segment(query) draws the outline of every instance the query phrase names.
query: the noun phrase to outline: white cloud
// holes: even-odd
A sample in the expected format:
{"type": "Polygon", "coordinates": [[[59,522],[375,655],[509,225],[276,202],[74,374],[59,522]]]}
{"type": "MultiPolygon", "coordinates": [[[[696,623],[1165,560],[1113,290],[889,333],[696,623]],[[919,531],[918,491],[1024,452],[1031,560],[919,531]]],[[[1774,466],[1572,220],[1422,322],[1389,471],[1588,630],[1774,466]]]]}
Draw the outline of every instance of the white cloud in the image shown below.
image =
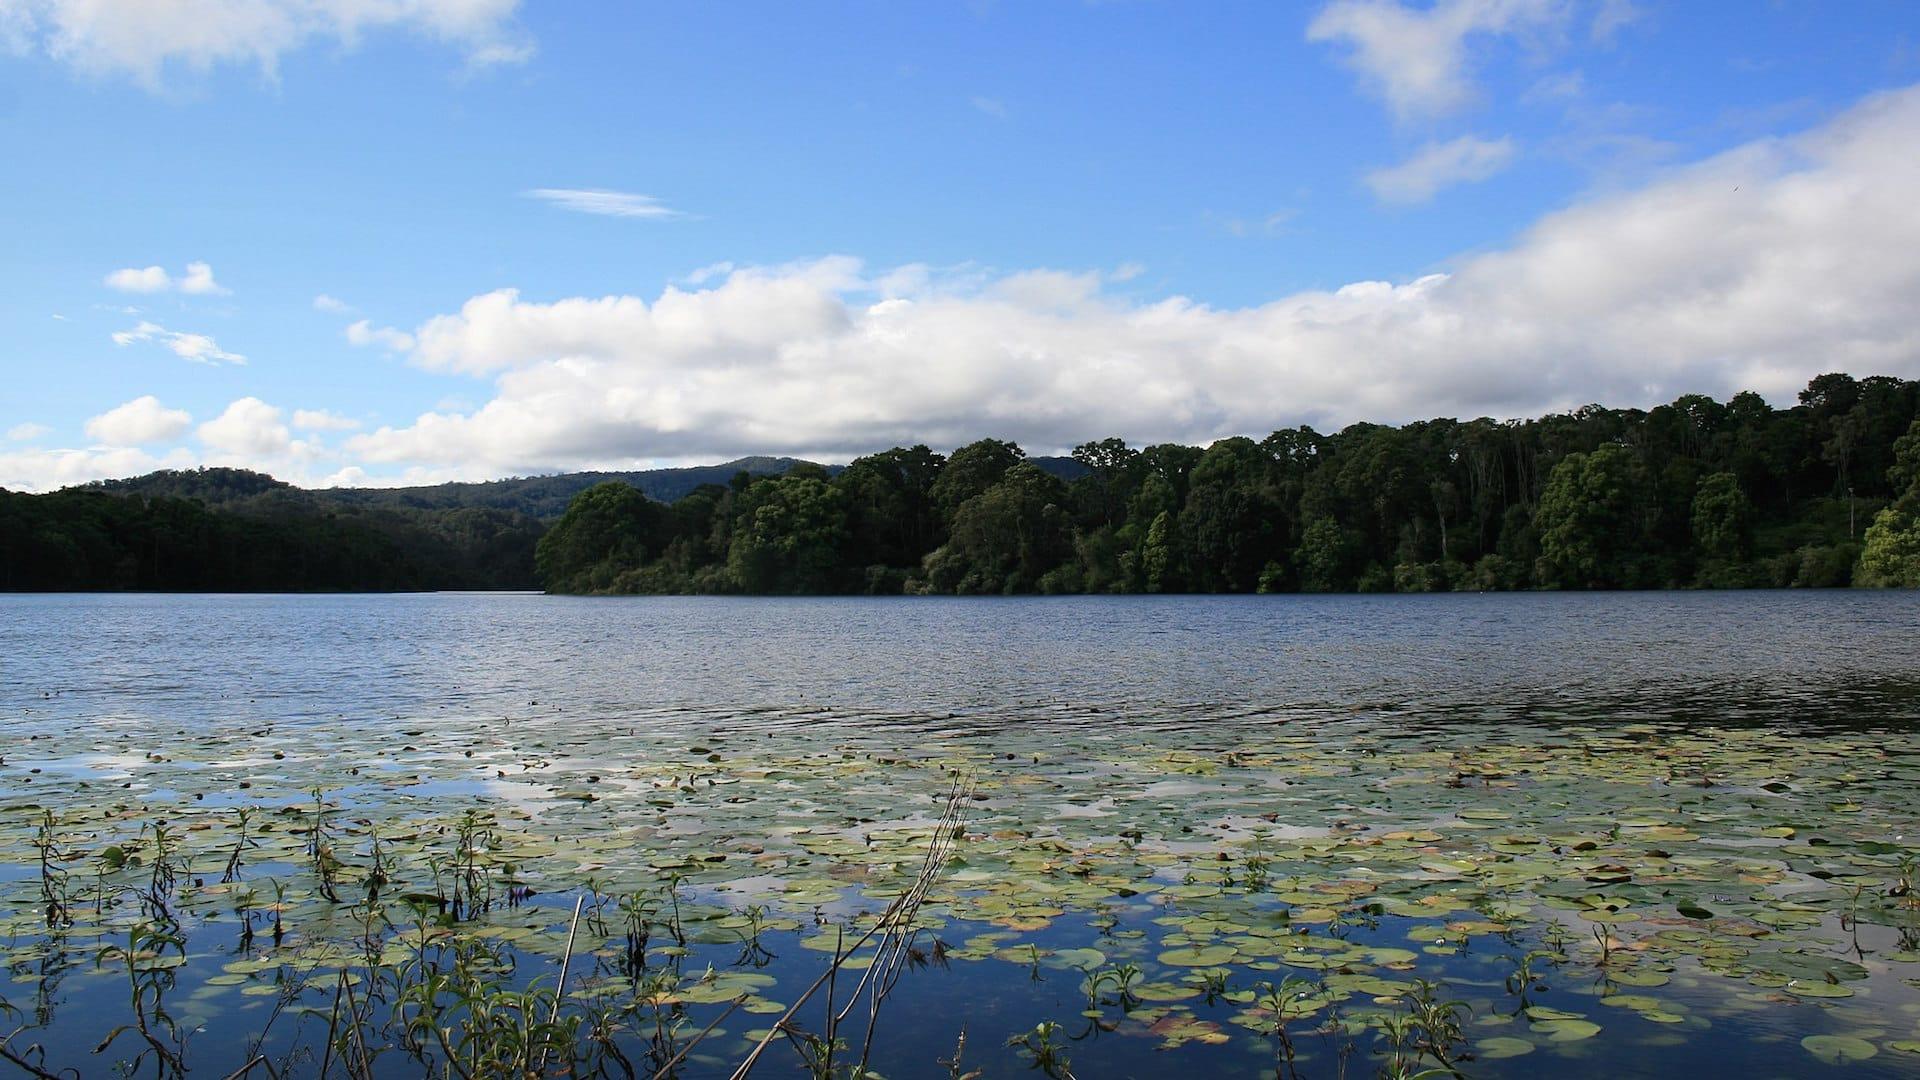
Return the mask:
{"type": "Polygon", "coordinates": [[[170,65],[201,72],[224,64],[252,64],[273,78],[280,56],[313,40],[334,40],[351,48],[366,34],[389,30],[411,32],[462,48],[470,66],[523,62],[533,48],[512,24],[519,0],[0,0],[0,28],[12,27],[14,40],[93,75],[125,74],[151,89],[157,89],[170,65]]]}
{"type": "Polygon", "coordinates": [[[156,397],[147,394],[87,420],[84,430],[88,437],[108,446],[127,447],[170,441],[182,434],[191,426],[192,418],[186,411],[165,408],[156,397]]]}
{"type": "Polygon", "coordinates": [[[572,189],[542,188],[523,192],[526,197],[537,199],[567,210],[605,216],[648,219],[664,219],[684,216],[678,211],[664,205],[655,196],[602,189],[572,189]]]}
{"type": "Polygon", "coordinates": [[[352,306],[339,299],[323,293],[314,297],[312,305],[315,310],[330,314],[350,314],[355,310],[352,306]]]}
{"type": "Polygon", "coordinates": [[[8,429],[6,436],[9,441],[20,442],[33,441],[51,433],[52,429],[46,425],[30,422],[25,422],[14,426],[8,429]]]}
{"type": "Polygon", "coordinates": [[[1466,135],[1444,143],[1429,143],[1406,162],[1368,173],[1365,180],[1378,199],[1395,203],[1414,203],[1428,201],[1441,189],[1459,184],[1483,181],[1508,167],[1516,156],[1516,145],[1511,138],[1488,140],[1466,135]]]}
{"type": "Polygon", "coordinates": [[[296,409],[293,414],[292,424],[297,429],[309,431],[337,431],[358,429],[361,425],[359,421],[324,410],[296,409]]]}
{"type": "Polygon", "coordinates": [[[413,336],[397,329],[386,327],[375,328],[368,320],[360,320],[347,326],[344,333],[348,343],[358,347],[376,346],[391,352],[403,352],[411,350],[415,344],[413,336]]]}
{"type": "Polygon", "coordinates": [[[188,262],[185,272],[176,279],[164,267],[156,265],[143,268],[124,268],[113,271],[104,278],[104,285],[120,291],[151,294],[173,290],[192,295],[228,295],[230,291],[216,282],[210,264],[203,261],[188,262]]]}
{"type": "Polygon", "coordinates": [[[718,458],[749,451],[844,456],[913,440],[948,446],[992,433],[1046,451],[1107,434],[1196,442],[1305,422],[1326,428],[1361,419],[1395,422],[1438,415],[1525,416],[1593,401],[1646,405],[1694,391],[1724,396],[1749,387],[1781,402],[1821,370],[1920,375],[1920,154],[1920,87],[1874,98],[1802,137],[1758,141],[1656,180],[1543,218],[1503,250],[1461,258],[1447,273],[1292,294],[1250,307],[1218,308],[1178,297],[1142,303],[1108,293],[1101,275],[1035,271],[987,278],[869,272],[849,258],[733,272],[697,291],[672,286],[651,301],[633,295],[530,301],[511,289],[484,294],[418,328],[413,360],[429,369],[493,376],[493,398],[474,410],[442,410],[350,438],[344,445],[359,465],[467,478],[658,459],[718,458]]]}
{"type": "Polygon", "coordinates": [[[153,293],[165,291],[172,285],[170,275],[163,267],[156,265],[143,268],[125,268],[116,270],[105,276],[104,283],[109,287],[120,291],[140,293],[153,293]]]}
{"type": "Polygon", "coordinates": [[[195,463],[194,455],[182,448],[158,457],[138,448],[112,447],[107,448],[0,451],[0,488],[27,491],[43,491],[103,479],[134,476],[166,468],[189,468],[195,463]]]}
{"type": "Polygon", "coordinates": [[[1004,101],[977,95],[970,98],[970,104],[980,112],[998,119],[1006,119],[1008,115],[1008,109],[1004,101]]]}
{"type": "Polygon", "coordinates": [[[245,356],[222,350],[211,336],[173,331],[152,322],[142,321],[134,329],[112,333],[112,341],[121,346],[147,342],[161,344],[179,357],[195,362],[211,365],[223,363],[242,365],[246,363],[245,356]]]}
{"type": "MultiPolygon", "coordinates": [[[[257,469],[293,483],[310,486],[331,476],[361,476],[359,483],[394,483],[391,477],[367,478],[363,469],[340,460],[340,455],[314,438],[294,438],[284,410],[251,396],[232,401],[218,416],[197,426],[198,447],[180,446],[158,456],[149,447],[185,434],[193,426],[187,412],[167,409],[149,395],[127,403],[89,420],[85,433],[98,444],[84,448],[0,450],[0,488],[39,492],[94,480],[137,475],[157,470],[216,465],[257,469]]],[[[358,427],[357,422],[323,410],[293,410],[292,427],[310,431],[338,431],[358,427]]],[[[30,439],[48,433],[38,425],[21,425],[30,439]]]]}
{"type": "Polygon", "coordinates": [[[197,432],[199,438],[216,456],[245,464],[285,456],[294,445],[289,430],[282,420],[284,411],[253,396],[234,400],[219,416],[200,425],[197,432]]]}
{"type": "Polygon", "coordinates": [[[215,282],[210,264],[202,261],[188,263],[186,273],[178,282],[178,289],[184,293],[198,295],[227,295],[230,291],[215,282]]]}
{"type": "Polygon", "coordinates": [[[1469,75],[1468,39],[1477,35],[1499,35],[1549,30],[1564,22],[1569,10],[1568,0],[1439,0],[1427,9],[1409,7],[1397,0],[1333,0],[1310,23],[1306,38],[1313,42],[1342,42],[1352,47],[1348,60],[1372,91],[1382,96],[1401,119],[1445,115],[1472,101],[1475,92],[1469,75]]]}

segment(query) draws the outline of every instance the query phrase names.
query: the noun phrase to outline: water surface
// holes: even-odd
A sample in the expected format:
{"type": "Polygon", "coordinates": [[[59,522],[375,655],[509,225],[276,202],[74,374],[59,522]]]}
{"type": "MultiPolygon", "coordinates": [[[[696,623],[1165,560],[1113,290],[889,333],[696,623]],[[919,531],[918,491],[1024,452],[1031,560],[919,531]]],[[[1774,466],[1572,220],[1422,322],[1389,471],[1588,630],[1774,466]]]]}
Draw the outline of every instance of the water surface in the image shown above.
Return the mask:
{"type": "MultiPolygon", "coordinates": [[[[1271,1075],[1277,1044],[1258,1014],[1258,995],[1292,975],[1319,997],[1292,1027],[1305,1075],[1333,1075],[1344,1044],[1362,1075],[1383,1063],[1375,1015],[1396,1013],[1421,977],[1471,1004],[1472,1075],[1603,1075],[1683,1067],[1790,1075],[1817,1068],[1906,1075],[1920,1064],[1920,922],[1899,886],[1920,810],[1920,596],[1909,593],[1747,593],[941,599],[553,598],[538,596],[0,596],[0,878],[15,1005],[63,1063],[104,1072],[92,1049],[126,990],[99,953],[137,917],[127,871],[102,868],[107,846],[145,852],[155,818],[185,832],[191,872],[177,911],[191,943],[172,978],[203,1032],[187,1059],[212,1076],[241,1064],[240,1037],[265,1025],[263,995],[238,995],[274,973],[314,979],[301,1003],[322,1008],[352,905],[318,899],[296,832],[318,818],[354,879],[384,832],[387,857],[417,869],[446,854],[448,820],[474,809],[498,824],[496,877],[536,888],[531,903],[473,920],[515,941],[521,981],[552,971],[572,898],[640,895],[672,876],[698,926],[685,955],[651,955],[650,965],[696,988],[704,965],[753,984],[771,1010],[820,972],[828,928],[885,898],[923,845],[948,776],[966,774],[979,796],[920,945],[952,954],[902,979],[875,1059],[887,1075],[930,1075],[964,1026],[970,1061],[1000,1076],[1026,1067],[1006,1038],[1052,1018],[1080,1075],[1160,1075],[1177,1058],[1208,1072],[1271,1075]],[[51,936],[38,918],[32,830],[50,807],[66,839],[69,873],[120,898],[51,936]],[[280,946],[235,942],[243,890],[288,889],[298,926],[280,946]],[[287,821],[233,886],[216,882],[239,806],[287,821]],[[1088,976],[1130,963],[1156,1000],[1088,1005],[1088,976]],[[770,957],[742,964],[742,911],[764,903],[770,957]],[[1537,987],[1514,991],[1509,976],[1528,953],[1546,953],[1537,987]],[[1867,1043],[1872,1058],[1824,1066],[1822,1050],[1867,1043]]],[[[609,930],[574,971],[592,993],[636,994],[609,930]]],[[[722,1074],[766,1015],[733,1020],[688,1064],[692,1075],[722,1074]]],[[[269,1048],[296,1058],[316,1032],[277,1021],[269,1048]]],[[[719,1008],[693,999],[675,1006],[693,1031],[719,1008]]]]}

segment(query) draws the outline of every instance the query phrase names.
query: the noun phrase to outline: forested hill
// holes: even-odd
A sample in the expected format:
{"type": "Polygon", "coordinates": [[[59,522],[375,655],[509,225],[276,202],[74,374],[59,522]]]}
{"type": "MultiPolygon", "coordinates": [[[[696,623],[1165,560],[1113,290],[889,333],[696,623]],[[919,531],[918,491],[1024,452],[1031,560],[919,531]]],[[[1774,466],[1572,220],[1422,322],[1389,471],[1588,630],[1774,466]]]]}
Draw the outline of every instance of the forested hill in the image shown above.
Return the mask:
{"type": "Polygon", "coordinates": [[[229,468],[169,470],[37,496],[0,492],[0,590],[323,591],[534,588],[534,544],[575,495],[597,483],[619,480],[669,502],[706,483],[724,484],[740,473],[777,474],[801,462],[788,458],[754,457],[714,466],[618,473],[587,473],[388,489],[301,489],[261,473],[229,468]]]}
{"type": "Polygon", "coordinates": [[[784,458],[745,458],[718,466],[628,473],[586,473],[414,488],[302,490],[261,474],[225,469],[164,472],[35,496],[0,491],[0,589],[343,590],[545,587],[559,592],[942,593],[1120,592],[1920,585],[1920,382],[1822,375],[1784,409],[1745,392],[1724,403],[1693,394],[1652,410],[1588,408],[1527,421],[1432,420],[1395,427],[1361,423],[1329,435],[1303,427],[1197,447],[1089,441],[1067,458],[1028,458],[1017,445],[987,438],[945,456],[920,446],[887,450],[835,468],[784,458]]]}
{"type": "Polygon", "coordinates": [[[1027,460],[1019,446],[987,438],[943,456],[919,445],[860,458],[836,474],[808,467],[726,488],[703,488],[666,507],[617,482],[586,489],[538,545],[537,571],[544,586],[562,592],[933,593],[1217,592],[1920,585],[1920,382],[1820,375],[1785,409],[1745,392],[1725,402],[1693,394],[1650,410],[1590,407],[1527,421],[1437,419],[1394,427],[1363,423],[1326,435],[1304,427],[1195,447],[1100,440],[1074,450],[1086,473],[1068,482],[1027,460]]]}
{"type": "MultiPolygon", "coordinates": [[[[0,590],[320,591],[535,588],[534,543],[578,493],[599,483],[620,482],[667,503],[707,485],[726,485],[743,473],[767,477],[812,464],[785,457],[746,457],[718,465],[625,472],[593,472],[385,489],[301,489],[264,474],[232,468],[169,470],[37,496],[0,492],[0,590]]],[[[1084,468],[1070,458],[1044,459],[1062,476],[1073,477],[1084,468]]]]}
{"type": "Polygon", "coordinates": [[[199,499],[213,509],[246,503],[267,491],[293,495],[313,505],[433,511],[478,508],[515,512],[543,520],[558,519],[574,496],[597,483],[616,481],[631,485],[649,497],[666,502],[675,501],[704,484],[724,485],[742,471],[755,475],[778,475],[803,461],[781,457],[745,457],[719,465],[620,472],[586,472],[502,479],[494,481],[385,488],[335,488],[303,490],[262,474],[236,469],[212,468],[161,471],[128,479],[97,482],[89,487],[116,494],[199,499]]]}

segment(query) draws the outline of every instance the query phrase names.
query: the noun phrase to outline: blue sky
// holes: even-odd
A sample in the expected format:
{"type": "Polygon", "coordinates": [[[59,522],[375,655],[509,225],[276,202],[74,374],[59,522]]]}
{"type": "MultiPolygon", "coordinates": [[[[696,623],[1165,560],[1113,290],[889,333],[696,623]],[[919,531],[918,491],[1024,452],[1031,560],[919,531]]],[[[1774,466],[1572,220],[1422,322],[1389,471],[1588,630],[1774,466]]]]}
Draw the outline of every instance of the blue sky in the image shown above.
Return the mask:
{"type": "Polygon", "coordinates": [[[1819,370],[1920,376],[1920,153],[1920,6],[1902,2],[1657,3],[1652,0],[1336,0],[1330,3],[1027,2],[686,5],[464,0],[0,0],[0,234],[7,393],[0,397],[0,486],[37,489],[164,466],[243,464],[305,483],[388,483],[712,460],[754,451],[839,459],[900,442],[1014,436],[1038,453],[1109,434],[1196,442],[1294,424],[1535,413],[1596,400],[1631,405],[1752,387],[1781,402],[1819,370]]]}

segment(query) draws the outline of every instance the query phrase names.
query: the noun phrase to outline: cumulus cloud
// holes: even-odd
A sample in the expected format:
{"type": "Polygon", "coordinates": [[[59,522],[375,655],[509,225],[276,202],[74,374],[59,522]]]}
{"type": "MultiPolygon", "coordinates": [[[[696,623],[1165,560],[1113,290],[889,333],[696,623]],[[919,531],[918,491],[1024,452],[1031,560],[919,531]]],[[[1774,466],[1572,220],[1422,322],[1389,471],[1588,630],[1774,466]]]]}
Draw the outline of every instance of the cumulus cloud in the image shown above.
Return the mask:
{"type": "Polygon", "coordinates": [[[413,349],[415,341],[411,334],[389,327],[373,327],[369,320],[361,320],[347,326],[344,333],[348,342],[357,347],[379,347],[391,352],[403,352],[413,349]]]}
{"type": "Polygon", "coordinates": [[[176,278],[163,267],[156,265],[143,268],[124,268],[113,271],[105,277],[104,284],[119,291],[148,294],[172,291],[193,295],[228,295],[230,291],[216,282],[210,264],[203,261],[188,262],[185,272],[176,278]]]}
{"type": "Polygon", "coordinates": [[[1516,146],[1511,137],[1491,140],[1466,135],[1446,142],[1429,143],[1404,163],[1370,172],[1365,179],[1368,186],[1381,201],[1397,203],[1416,203],[1428,201],[1441,189],[1459,184],[1483,181],[1508,168],[1516,154],[1516,146]]]}
{"type": "MultiPolygon", "coordinates": [[[[33,448],[0,449],[0,489],[44,491],[100,479],[137,475],[160,469],[183,469],[206,465],[253,468],[306,487],[344,476],[340,482],[368,483],[365,471],[342,460],[339,451],[324,444],[316,434],[295,438],[294,429],[312,433],[351,430],[359,423],[324,410],[293,409],[289,426],[286,410],[251,396],[232,401],[218,416],[195,427],[185,411],[168,409],[152,396],[144,396],[90,419],[84,429],[94,444],[83,448],[33,448]],[[185,436],[191,428],[195,436],[193,444],[177,446],[160,455],[152,450],[153,445],[185,436]]],[[[22,441],[49,433],[38,425],[22,425],[14,431],[29,429],[22,441]]]]}
{"type": "Polygon", "coordinates": [[[663,219],[683,216],[680,212],[665,205],[653,196],[605,189],[576,189],[540,188],[523,193],[526,197],[536,199],[567,210],[604,216],[649,219],[663,219]]]}
{"type": "Polygon", "coordinates": [[[155,265],[144,268],[124,268],[113,271],[105,277],[104,282],[108,287],[121,291],[139,293],[155,293],[167,290],[172,284],[170,275],[163,267],[155,265]]]}
{"type": "Polygon", "coordinates": [[[394,30],[422,35],[463,49],[470,66],[524,62],[533,49],[512,24],[519,0],[0,0],[0,30],[11,28],[17,44],[35,48],[88,74],[123,74],[150,88],[158,88],[170,64],[201,72],[225,64],[252,64],[272,78],[282,55],[314,40],[332,40],[351,47],[370,32],[394,30]]]}
{"type": "Polygon", "coordinates": [[[185,275],[178,282],[179,291],[189,294],[202,295],[226,295],[229,291],[215,282],[210,264],[202,261],[188,263],[185,275]]]}
{"type": "Polygon", "coordinates": [[[1309,42],[1338,42],[1350,47],[1347,59],[1371,91],[1381,96],[1401,119],[1438,116],[1458,110],[1473,99],[1474,90],[1469,70],[1468,41],[1476,36],[1539,32],[1563,24],[1569,12],[1568,0],[1439,0],[1427,8],[1410,7],[1398,0],[1335,0],[1323,8],[1307,28],[1309,42]]]}
{"type": "Polygon", "coordinates": [[[477,409],[436,411],[347,440],[360,464],[472,477],[649,460],[715,458],[753,450],[842,457],[913,440],[948,446],[993,433],[1045,451],[1106,434],[1197,442],[1304,422],[1322,426],[1445,415],[1525,416],[1593,401],[1646,405],[1691,391],[1725,395],[1748,387],[1785,401],[1814,373],[1838,369],[1920,377],[1920,154],[1920,87],[1869,99],[1825,126],[1795,138],[1763,140],[1542,219],[1503,249],[1459,259],[1446,273],[1287,295],[1259,305],[1221,309],[1180,297],[1143,302],[1110,293],[1103,275],[1035,271],[986,277],[869,270],[850,258],[728,271],[704,288],[669,287],[653,300],[623,295],[534,301],[509,288],[483,294],[417,328],[411,359],[427,369],[492,377],[493,397],[477,409]]]}
{"type": "Polygon", "coordinates": [[[0,451],[0,488],[27,491],[43,491],[104,479],[138,475],[162,469],[192,467],[196,460],[188,450],[178,449],[160,457],[138,448],[126,447],[104,448],[0,451]]]}
{"type": "Polygon", "coordinates": [[[84,430],[88,437],[108,446],[129,447],[174,440],[191,426],[192,418],[186,411],[166,408],[154,395],[145,395],[92,418],[86,422],[84,430]]]}
{"type": "Polygon", "coordinates": [[[115,332],[111,338],[117,345],[126,346],[138,343],[158,343],[183,359],[209,365],[227,364],[244,365],[247,359],[242,355],[223,350],[212,337],[201,334],[173,331],[153,322],[143,321],[130,330],[115,332]]]}
{"type": "Polygon", "coordinates": [[[294,444],[283,418],[283,410],[251,396],[233,401],[219,416],[200,425],[197,432],[199,438],[215,455],[236,459],[241,462],[252,462],[285,456],[294,444]]]}

